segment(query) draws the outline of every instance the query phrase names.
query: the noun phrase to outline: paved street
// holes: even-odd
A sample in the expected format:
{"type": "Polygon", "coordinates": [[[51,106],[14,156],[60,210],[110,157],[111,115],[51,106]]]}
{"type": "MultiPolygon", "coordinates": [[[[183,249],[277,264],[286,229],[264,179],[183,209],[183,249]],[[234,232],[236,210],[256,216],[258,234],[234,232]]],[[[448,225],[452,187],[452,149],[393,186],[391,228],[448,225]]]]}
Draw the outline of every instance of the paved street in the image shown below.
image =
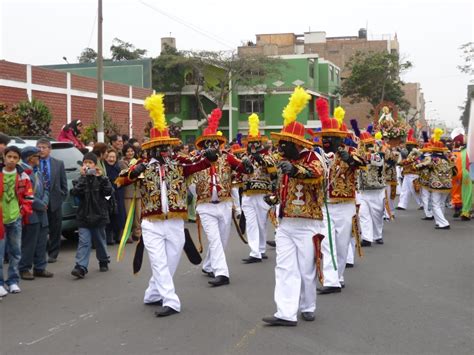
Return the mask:
{"type": "MultiPolygon", "coordinates": [[[[239,260],[249,252],[233,232],[227,255],[231,274],[231,285],[214,289],[208,286],[199,266],[192,266],[183,255],[175,280],[183,308],[181,314],[161,320],[153,315],[156,307],[142,305],[142,298],[150,273],[147,262],[138,276],[131,274],[132,247],[128,246],[126,257],[122,263],[112,262],[110,273],[99,273],[95,259],[91,259],[90,271],[85,280],[76,280],[70,275],[76,246],[66,242],[58,263],[49,266],[55,278],[21,282],[23,293],[6,297],[0,304],[0,354],[290,354],[472,354],[474,350],[474,277],[474,222],[452,222],[452,231],[435,231],[432,221],[420,221],[421,211],[412,210],[399,213],[396,221],[385,225],[385,245],[364,249],[365,258],[356,260],[356,267],[347,271],[345,288],[341,294],[318,296],[316,321],[312,323],[300,321],[296,328],[273,328],[264,326],[261,321],[262,316],[274,314],[275,308],[273,300],[275,252],[269,249],[269,260],[261,264],[242,265],[239,260]]],[[[110,251],[115,259],[117,247],[110,251]]],[[[196,237],[194,224],[189,226],[196,237]]]]}

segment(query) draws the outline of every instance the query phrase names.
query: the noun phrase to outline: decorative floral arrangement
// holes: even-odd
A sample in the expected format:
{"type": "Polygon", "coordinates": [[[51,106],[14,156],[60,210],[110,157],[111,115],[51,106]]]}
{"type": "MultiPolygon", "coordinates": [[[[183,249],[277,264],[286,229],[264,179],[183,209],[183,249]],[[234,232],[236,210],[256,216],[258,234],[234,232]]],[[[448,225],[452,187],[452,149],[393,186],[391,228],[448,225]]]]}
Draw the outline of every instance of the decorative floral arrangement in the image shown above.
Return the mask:
{"type": "Polygon", "coordinates": [[[381,131],[384,138],[392,139],[401,138],[406,138],[409,127],[404,119],[403,119],[397,115],[393,108],[392,109],[388,106],[383,106],[380,111],[380,115],[378,119],[375,123],[375,129],[381,131]],[[392,118],[392,112],[395,113],[392,118]]]}

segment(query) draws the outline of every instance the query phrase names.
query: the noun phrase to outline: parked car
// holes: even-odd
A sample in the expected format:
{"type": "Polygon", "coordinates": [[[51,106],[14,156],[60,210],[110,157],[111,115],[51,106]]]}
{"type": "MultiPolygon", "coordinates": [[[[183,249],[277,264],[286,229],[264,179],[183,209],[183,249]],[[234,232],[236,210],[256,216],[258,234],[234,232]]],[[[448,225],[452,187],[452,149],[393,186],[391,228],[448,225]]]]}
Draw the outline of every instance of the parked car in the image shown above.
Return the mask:
{"type": "MultiPolygon", "coordinates": [[[[64,162],[67,177],[68,191],[72,188],[72,181],[78,178],[80,174],[79,169],[78,161],[82,162],[83,155],[72,143],[64,142],[59,142],[51,140],[52,149],[51,156],[64,162]]],[[[68,193],[68,195],[62,206],[62,233],[65,238],[71,239],[76,237],[77,225],[76,218],[77,206],[75,203],[73,198],[68,193]]],[[[21,149],[27,146],[36,146],[37,137],[11,137],[10,145],[15,145],[21,149]]]]}

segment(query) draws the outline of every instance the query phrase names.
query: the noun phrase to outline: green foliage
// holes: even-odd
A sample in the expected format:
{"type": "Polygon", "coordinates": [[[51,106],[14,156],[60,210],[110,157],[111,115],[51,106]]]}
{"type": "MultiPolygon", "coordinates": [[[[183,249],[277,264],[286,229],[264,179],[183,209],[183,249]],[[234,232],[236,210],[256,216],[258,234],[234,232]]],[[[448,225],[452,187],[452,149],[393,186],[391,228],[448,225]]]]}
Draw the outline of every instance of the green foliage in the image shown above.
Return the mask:
{"type": "MultiPolygon", "coordinates": [[[[109,137],[115,134],[121,134],[120,128],[105,111],[103,115],[104,121],[104,134],[106,143],[108,143],[109,137]]],[[[93,123],[84,127],[82,132],[80,136],[81,141],[85,144],[87,144],[92,141],[95,142],[97,141],[97,130],[98,124],[96,118],[93,123]]]]}
{"type": "Polygon", "coordinates": [[[408,101],[404,99],[404,93],[402,89],[404,83],[400,80],[400,74],[412,67],[411,61],[401,62],[398,54],[382,52],[358,52],[346,63],[346,68],[351,71],[351,75],[347,78],[343,80],[340,92],[343,96],[351,99],[351,104],[365,100],[372,104],[373,108],[383,101],[390,101],[396,104],[402,110],[406,111],[410,108],[408,101]]]}
{"type": "Polygon", "coordinates": [[[3,104],[0,104],[0,131],[4,132],[7,134],[17,136],[48,136],[51,131],[50,127],[52,116],[47,106],[42,101],[33,99],[32,101],[22,101],[16,105],[14,105],[9,109],[7,105],[3,104]]]}
{"type": "Polygon", "coordinates": [[[85,48],[81,53],[81,55],[77,57],[79,63],[92,63],[96,62],[98,54],[97,53],[94,49],[90,48],[85,48]]]}
{"type": "Polygon", "coordinates": [[[470,81],[473,82],[472,76],[474,76],[474,42],[469,42],[465,44],[464,44],[459,48],[462,52],[462,57],[464,61],[464,64],[456,67],[463,73],[467,74],[472,77],[470,81]]]}
{"type": "Polygon", "coordinates": [[[153,59],[152,72],[153,88],[158,92],[182,91],[180,89],[184,86],[185,72],[185,66],[181,63],[183,55],[175,49],[166,45],[160,56],[153,59]]]}
{"type": "Polygon", "coordinates": [[[133,44],[121,40],[117,38],[115,38],[112,45],[110,49],[112,56],[112,61],[117,61],[134,60],[143,58],[147,51],[147,50],[135,48],[133,44]]]}

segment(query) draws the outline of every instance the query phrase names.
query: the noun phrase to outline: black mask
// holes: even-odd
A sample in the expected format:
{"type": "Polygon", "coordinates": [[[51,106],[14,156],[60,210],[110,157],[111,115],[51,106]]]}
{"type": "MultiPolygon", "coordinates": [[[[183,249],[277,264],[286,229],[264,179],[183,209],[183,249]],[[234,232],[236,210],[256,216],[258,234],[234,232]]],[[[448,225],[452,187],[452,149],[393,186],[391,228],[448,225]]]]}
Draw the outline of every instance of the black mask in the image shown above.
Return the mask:
{"type": "Polygon", "coordinates": [[[406,148],[409,154],[411,151],[412,151],[415,146],[410,144],[408,144],[407,143],[406,148]]]}
{"type": "Polygon", "coordinates": [[[337,152],[339,147],[341,147],[343,142],[343,138],[342,137],[332,136],[323,136],[322,139],[322,145],[325,152],[325,153],[329,153],[330,152],[335,153],[337,152]]]}
{"type": "Polygon", "coordinates": [[[299,158],[299,154],[300,155],[295,143],[287,141],[281,140],[278,146],[278,150],[283,156],[284,157],[290,160],[296,160],[299,158]]]}
{"type": "Polygon", "coordinates": [[[261,143],[262,142],[256,141],[252,142],[249,142],[247,146],[247,152],[250,154],[255,154],[259,153],[262,149],[263,147],[261,143]]]}

